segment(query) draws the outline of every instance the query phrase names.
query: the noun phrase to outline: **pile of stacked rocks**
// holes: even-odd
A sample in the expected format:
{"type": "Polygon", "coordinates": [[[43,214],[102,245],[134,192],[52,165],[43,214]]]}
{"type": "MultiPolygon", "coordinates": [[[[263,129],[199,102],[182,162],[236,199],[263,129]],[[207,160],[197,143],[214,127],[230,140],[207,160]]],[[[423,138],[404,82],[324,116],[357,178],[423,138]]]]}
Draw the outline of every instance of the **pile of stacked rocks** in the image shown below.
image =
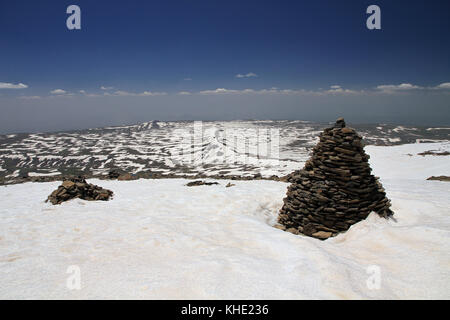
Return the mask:
{"type": "Polygon", "coordinates": [[[340,117],[333,127],[325,129],[320,136],[320,142],[315,146],[311,157],[305,164],[304,168],[291,174],[288,180],[292,183],[289,187],[278,221],[283,229],[296,234],[302,234],[324,240],[347,230],[354,224],[366,218],[373,211],[386,218],[394,214],[390,209],[390,203],[382,186],[377,177],[373,176],[368,162],[369,156],[364,152],[362,138],[353,129],[346,127],[344,119],[340,117]]]}
{"type": "Polygon", "coordinates": [[[107,201],[113,196],[113,192],[95,185],[87,183],[83,177],[75,177],[64,180],[62,184],[49,196],[46,202],[50,201],[54,205],[70,200],[74,198],[78,198],[91,201],[98,200],[107,201]]]}

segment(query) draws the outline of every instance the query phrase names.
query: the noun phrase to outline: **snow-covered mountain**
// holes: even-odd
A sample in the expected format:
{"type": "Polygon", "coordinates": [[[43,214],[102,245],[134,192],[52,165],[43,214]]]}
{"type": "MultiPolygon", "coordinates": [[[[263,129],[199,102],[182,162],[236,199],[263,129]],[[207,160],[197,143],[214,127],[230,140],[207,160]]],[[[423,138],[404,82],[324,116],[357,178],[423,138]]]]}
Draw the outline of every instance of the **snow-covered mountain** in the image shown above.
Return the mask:
{"type": "MultiPolygon", "coordinates": [[[[172,122],[152,121],[136,125],[100,128],[78,131],[51,133],[13,134],[0,136],[0,180],[8,180],[24,176],[39,176],[80,173],[90,175],[105,174],[112,168],[119,168],[131,173],[150,171],[154,173],[193,175],[200,173],[206,175],[249,175],[260,174],[264,176],[277,175],[282,176],[302,167],[317,139],[319,133],[330,124],[299,121],[272,121],[172,122]]],[[[396,145],[408,143],[446,141],[450,140],[450,128],[437,128],[382,125],[351,125],[363,136],[367,145],[396,145]]]]}

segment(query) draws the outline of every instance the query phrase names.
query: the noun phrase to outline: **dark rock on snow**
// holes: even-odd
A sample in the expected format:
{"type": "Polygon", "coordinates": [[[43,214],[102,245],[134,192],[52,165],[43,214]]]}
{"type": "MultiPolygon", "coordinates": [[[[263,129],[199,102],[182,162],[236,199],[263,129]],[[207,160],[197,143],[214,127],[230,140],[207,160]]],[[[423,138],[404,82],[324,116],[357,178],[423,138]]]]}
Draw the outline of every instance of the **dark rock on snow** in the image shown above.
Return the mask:
{"type": "Polygon", "coordinates": [[[113,192],[95,185],[87,183],[83,177],[76,177],[72,178],[69,178],[60,185],[57,190],[53,191],[46,201],[46,202],[50,201],[54,205],[76,198],[92,201],[97,200],[107,201],[113,196],[113,192]]]}
{"type": "Polygon", "coordinates": [[[220,183],[214,182],[207,182],[199,180],[197,181],[190,182],[186,185],[189,187],[195,186],[208,185],[208,186],[211,185],[217,185],[220,183]]]}
{"type": "Polygon", "coordinates": [[[443,181],[450,182],[450,176],[433,176],[431,177],[430,177],[426,180],[433,181],[443,181]]]}

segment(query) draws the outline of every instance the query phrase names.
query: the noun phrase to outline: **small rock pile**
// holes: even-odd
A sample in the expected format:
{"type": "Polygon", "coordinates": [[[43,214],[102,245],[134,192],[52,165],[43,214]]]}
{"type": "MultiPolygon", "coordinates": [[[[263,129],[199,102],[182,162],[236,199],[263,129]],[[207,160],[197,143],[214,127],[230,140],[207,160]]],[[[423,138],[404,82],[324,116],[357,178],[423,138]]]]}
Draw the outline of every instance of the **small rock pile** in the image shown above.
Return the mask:
{"type": "Polygon", "coordinates": [[[371,169],[368,162],[369,157],[364,151],[361,137],[353,129],[346,127],[344,119],[340,117],[333,127],[325,129],[320,136],[320,142],[314,147],[312,156],[305,164],[304,168],[291,174],[288,180],[292,183],[289,188],[278,219],[282,229],[297,234],[302,234],[324,240],[347,230],[354,224],[366,218],[373,211],[386,218],[394,214],[390,209],[390,201],[377,177],[371,176],[371,169]]]}
{"type": "Polygon", "coordinates": [[[113,192],[95,185],[87,183],[84,178],[80,177],[65,179],[62,184],[49,196],[46,202],[50,201],[54,205],[76,198],[92,201],[97,200],[107,201],[113,196],[113,192]]]}

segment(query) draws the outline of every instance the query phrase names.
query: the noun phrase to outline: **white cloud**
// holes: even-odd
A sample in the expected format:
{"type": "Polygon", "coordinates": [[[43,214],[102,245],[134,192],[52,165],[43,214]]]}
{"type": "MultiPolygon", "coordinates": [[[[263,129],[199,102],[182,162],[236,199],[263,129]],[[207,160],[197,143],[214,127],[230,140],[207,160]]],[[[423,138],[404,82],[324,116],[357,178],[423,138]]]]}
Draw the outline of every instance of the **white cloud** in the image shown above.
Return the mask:
{"type": "Polygon", "coordinates": [[[65,90],[61,89],[57,89],[50,91],[51,94],[56,95],[63,95],[67,93],[65,90]]]}
{"type": "Polygon", "coordinates": [[[208,90],[200,91],[199,93],[203,95],[208,95],[219,94],[223,95],[224,94],[257,94],[274,93],[278,93],[281,91],[275,88],[258,90],[250,89],[237,90],[235,89],[218,88],[214,90],[208,90]]]}
{"type": "Polygon", "coordinates": [[[75,96],[75,94],[73,93],[67,92],[66,90],[60,89],[55,89],[51,91],[50,92],[51,96],[50,94],[49,98],[67,98],[75,96]]]}
{"type": "MultiPolygon", "coordinates": [[[[208,90],[200,91],[199,93],[203,95],[220,94],[239,94],[243,93],[244,90],[237,90],[221,88],[218,88],[214,90],[208,90]]],[[[247,89],[245,90],[249,90],[251,89],[247,89]]]]}
{"type": "Polygon", "coordinates": [[[119,90],[117,92],[116,90],[113,94],[113,95],[120,96],[132,96],[136,94],[128,92],[127,91],[119,90]]]}
{"type": "Polygon", "coordinates": [[[439,85],[434,88],[436,89],[450,89],[450,82],[446,82],[448,83],[442,83],[439,85]]]}
{"type": "Polygon", "coordinates": [[[340,85],[332,85],[329,90],[322,91],[318,91],[318,92],[323,94],[342,95],[357,95],[362,93],[365,91],[359,91],[347,89],[342,88],[340,85]]]}
{"type": "Polygon", "coordinates": [[[376,87],[379,90],[390,93],[394,92],[403,91],[416,90],[423,89],[423,87],[422,87],[408,83],[402,83],[404,84],[396,85],[380,85],[376,87]]]}
{"type": "Polygon", "coordinates": [[[341,85],[333,85],[328,89],[322,89],[322,88],[313,90],[297,89],[282,89],[274,87],[267,89],[233,89],[219,88],[212,90],[204,90],[197,93],[203,95],[212,95],[216,94],[218,95],[260,94],[296,95],[313,95],[317,96],[336,95],[345,95],[349,96],[356,95],[389,94],[404,94],[408,92],[411,92],[427,90],[446,90],[450,89],[450,81],[433,87],[425,87],[408,83],[404,83],[397,85],[380,85],[370,89],[357,89],[359,90],[343,88],[341,85]]]}
{"type": "Polygon", "coordinates": [[[167,95],[167,93],[165,92],[155,92],[145,91],[137,95],[140,96],[156,96],[167,95]]]}
{"type": "Polygon", "coordinates": [[[267,89],[262,89],[258,90],[250,89],[237,90],[233,89],[218,88],[214,90],[207,90],[201,91],[198,93],[202,95],[227,94],[255,94],[259,95],[264,94],[290,95],[316,95],[316,96],[333,94],[334,95],[354,95],[358,94],[363,93],[363,91],[359,91],[344,89],[339,86],[332,86],[336,88],[327,90],[317,90],[291,89],[281,89],[274,87],[267,89]]]}
{"type": "Polygon", "coordinates": [[[0,89],[23,89],[28,88],[28,85],[22,83],[16,84],[10,83],[0,82],[0,89]]]}
{"type": "Polygon", "coordinates": [[[258,75],[252,72],[250,72],[246,74],[238,74],[234,77],[239,78],[247,78],[258,77],[258,75]]]}
{"type": "Polygon", "coordinates": [[[450,89],[450,82],[446,82],[440,84],[436,86],[425,87],[411,84],[409,83],[405,83],[398,85],[380,85],[375,88],[384,93],[391,93],[389,94],[400,92],[404,92],[418,90],[426,91],[427,90],[445,90],[450,89]]]}
{"type": "Polygon", "coordinates": [[[136,93],[120,90],[118,90],[111,94],[105,92],[104,95],[123,96],[156,96],[167,95],[167,93],[165,92],[155,92],[145,91],[141,93],[136,93]]]}
{"type": "MultiPolygon", "coordinates": [[[[284,95],[311,96],[342,95],[359,95],[364,94],[368,95],[375,94],[404,94],[407,92],[414,92],[420,90],[433,90],[437,93],[440,90],[446,93],[450,90],[450,82],[445,82],[435,86],[424,87],[408,83],[404,83],[397,85],[379,85],[372,89],[356,90],[348,89],[344,88],[340,85],[332,85],[327,89],[318,88],[313,90],[297,89],[282,89],[275,87],[264,89],[235,89],[219,88],[211,90],[205,90],[197,92],[181,91],[173,94],[180,95],[190,95],[194,94],[207,95],[284,95]]],[[[98,93],[89,93],[85,90],[79,90],[77,94],[87,97],[116,96],[146,97],[155,96],[162,96],[169,94],[165,92],[154,92],[150,91],[136,92],[131,92],[123,90],[107,91],[114,87],[107,87],[101,86],[102,92],[98,93]]],[[[61,89],[55,89],[50,91],[50,97],[70,97],[76,95],[61,89]]],[[[0,82],[0,89],[9,88],[26,88],[27,86],[21,83],[17,84],[3,83],[0,82]]],[[[30,100],[43,98],[43,96],[20,96],[19,99],[30,100]]],[[[243,77],[253,77],[253,72],[246,75],[240,75],[243,77]]]]}
{"type": "Polygon", "coordinates": [[[303,90],[297,90],[285,89],[283,90],[273,87],[274,88],[257,90],[251,89],[246,89],[240,90],[232,89],[218,88],[214,90],[208,90],[200,91],[199,93],[203,95],[220,94],[296,94],[302,92],[306,92],[303,90]]]}
{"type": "Polygon", "coordinates": [[[104,95],[102,94],[88,93],[87,91],[83,90],[79,90],[79,93],[84,96],[87,97],[101,97],[104,95]]]}
{"type": "Polygon", "coordinates": [[[42,98],[39,96],[20,96],[19,99],[28,100],[37,100],[42,98]]]}
{"type": "Polygon", "coordinates": [[[216,94],[218,95],[260,94],[296,95],[314,95],[318,96],[333,95],[366,95],[383,93],[388,94],[403,94],[408,92],[412,92],[420,90],[428,90],[435,89],[445,90],[450,89],[450,81],[433,87],[424,87],[408,83],[404,83],[397,85],[380,85],[373,89],[359,89],[357,90],[344,88],[340,85],[333,85],[328,89],[322,89],[322,88],[313,90],[297,89],[282,89],[274,87],[267,89],[233,89],[219,88],[212,90],[203,90],[198,93],[202,95],[212,95],[216,94]]]}

